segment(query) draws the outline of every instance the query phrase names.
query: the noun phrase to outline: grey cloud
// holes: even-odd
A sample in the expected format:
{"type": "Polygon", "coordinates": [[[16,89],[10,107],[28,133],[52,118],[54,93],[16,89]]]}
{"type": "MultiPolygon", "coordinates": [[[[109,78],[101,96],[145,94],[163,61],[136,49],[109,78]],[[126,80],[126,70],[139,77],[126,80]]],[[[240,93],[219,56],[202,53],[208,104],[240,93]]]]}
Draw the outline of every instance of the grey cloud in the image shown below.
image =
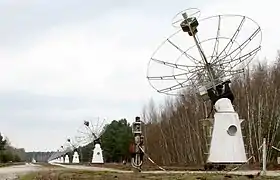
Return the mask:
{"type": "MultiPolygon", "coordinates": [[[[136,113],[142,105],[144,101],[138,100],[117,100],[112,97],[108,96],[103,97],[99,97],[100,95],[93,96],[92,98],[78,97],[65,97],[42,95],[20,91],[16,91],[12,92],[0,92],[0,116],[11,119],[9,121],[17,121],[22,118],[24,119],[29,118],[35,121],[60,121],[60,119],[63,121],[68,118],[73,120],[78,117],[81,118],[84,116],[99,116],[98,112],[103,111],[101,115],[106,116],[113,112],[121,111],[121,109],[127,109],[128,113],[127,115],[129,116],[131,112],[136,113]]],[[[127,116],[124,113],[123,116],[127,116]]]]}
{"type": "Polygon", "coordinates": [[[65,109],[74,109],[80,107],[80,108],[85,107],[89,105],[89,101],[86,100],[81,98],[75,97],[77,98],[69,97],[56,97],[45,95],[35,94],[27,92],[21,91],[13,91],[15,92],[9,91],[11,92],[1,92],[0,95],[0,108],[3,109],[24,110],[32,109],[57,108],[63,107],[65,109]]]}
{"type": "Polygon", "coordinates": [[[13,47],[17,46],[21,47],[28,42],[30,42],[33,37],[40,34],[47,29],[54,26],[77,22],[92,21],[102,14],[107,13],[113,8],[116,8],[121,5],[114,3],[112,3],[117,1],[98,1],[86,0],[82,2],[81,1],[71,0],[51,1],[34,1],[27,3],[19,3],[21,2],[13,3],[0,3],[0,22],[1,26],[0,33],[1,40],[0,47],[2,48],[13,47]]]}
{"type": "MultiPolygon", "coordinates": [[[[43,0],[39,1],[12,2],[4,1],[0,2],[0,25],[1,23],[0,36],[1,40],[0,44],[0,48],[23,48],[27,43],[31,43],[33,38],[41,35],[48,28],[60,25],[78,22],[94,21],[103,16],[104,15],[109,15],[113,11],[119,10],[119,12],[126,13],[129,15],[135,11],[137,15],[149,17],[152,14],[162,18],[167,17],[171,18],[178,11],[178,7],[185,4],[185,1],[181,0],[175,4],[171,1],[161,1],[160,3],[157,1],[149,1],[147,0],[139,1],[119,0],[121,1],[109,0],[98,1],[96,0],[86,0],[82,1],[72,0],[63,0],[59,1],[49,0],[43,0]],[[158,13],[163,12],[165,13],[158,13]]],[[[133,27],[138,22],[130,22],[127,26],[133,27]]]]}

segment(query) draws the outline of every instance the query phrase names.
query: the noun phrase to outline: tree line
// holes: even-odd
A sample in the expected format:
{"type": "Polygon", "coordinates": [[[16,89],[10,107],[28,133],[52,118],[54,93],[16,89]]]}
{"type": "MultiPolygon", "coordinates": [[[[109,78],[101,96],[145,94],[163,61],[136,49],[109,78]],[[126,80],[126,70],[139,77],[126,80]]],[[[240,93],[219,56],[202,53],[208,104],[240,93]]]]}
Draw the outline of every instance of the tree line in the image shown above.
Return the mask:
{"type": "Polygon", "coordinates": [[[16,148],[12,147],[8,139],[6,137],[6,140],[0,132],[0,163],[16,162],[20,162],[25,160],[25,150],[22,148],[16,148]]]}

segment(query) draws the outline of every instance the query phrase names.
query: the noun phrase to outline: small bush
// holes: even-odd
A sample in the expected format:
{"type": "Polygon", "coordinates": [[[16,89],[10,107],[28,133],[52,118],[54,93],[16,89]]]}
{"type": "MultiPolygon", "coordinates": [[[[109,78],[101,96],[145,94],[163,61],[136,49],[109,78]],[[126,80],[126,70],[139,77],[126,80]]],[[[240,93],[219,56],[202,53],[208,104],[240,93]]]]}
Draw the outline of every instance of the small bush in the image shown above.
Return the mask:
{"type": "Polygon", "coordinates": [[[12,161],[14,161],[14,157],[12,153],[8,151],[2,151],[4,152],[0,153],[0,162],[5,163],[12,161]]]}

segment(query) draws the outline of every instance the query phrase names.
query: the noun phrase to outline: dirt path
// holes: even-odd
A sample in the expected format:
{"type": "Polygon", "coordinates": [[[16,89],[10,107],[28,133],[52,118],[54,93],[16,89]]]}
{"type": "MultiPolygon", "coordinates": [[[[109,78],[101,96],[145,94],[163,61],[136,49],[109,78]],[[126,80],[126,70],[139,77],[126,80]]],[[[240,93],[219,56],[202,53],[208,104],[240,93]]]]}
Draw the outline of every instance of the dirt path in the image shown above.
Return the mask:
{"type": "Polygon", "coordinates": [[[0,180],[14,180],[18,178],[18,175],[26,174],[27,173],[37,171],[41,169],[41,167],[40,165],[28,164],[28,163],[24,165],[19,165],[6,167],[0,168],[0,180]]]}
{"type": "Polygon", "coordinates": [[[108,171],[112,172],[125,173],[132,173],[133,171],[120,170],[111,168],[99,167],[90,166],[78,165],[67,165],[59,164],[55,164],[55,165],[66,168],[71,169],[81,170],[96,171],[108,171]]]}

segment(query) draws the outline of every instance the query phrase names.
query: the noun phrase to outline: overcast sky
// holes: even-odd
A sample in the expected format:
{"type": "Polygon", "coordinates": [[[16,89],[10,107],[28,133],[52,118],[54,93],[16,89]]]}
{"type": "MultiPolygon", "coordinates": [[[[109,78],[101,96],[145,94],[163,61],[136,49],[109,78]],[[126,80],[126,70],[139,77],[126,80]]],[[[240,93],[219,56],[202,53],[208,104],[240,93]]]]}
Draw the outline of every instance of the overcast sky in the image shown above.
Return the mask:
{"type": "Polygon", "coordinates": [[[9,138],[13,145],[24,148],[28,151],[49,150],[56,150],[60,145],[64,144],[67,138],[79,135],[77,131],[81,126],[84,119],[93,119],[97,116],[105,117],[110,121],[114,119],[126,118],[130,121],[140,114],[143,107],[152,96],[158,104],[165,96],[157,94],[149,85],[146,76],[147,64],[151,55],[158,45],[174,31],[171,22],[172,17],[181,10],[192,7],[200,8],[203,17],[219,14],[240,14],[248,16],[258,22],[262,29],[263,35],[263,48],[260,57],[274,58],[277,50],[280,46],[280,27],[276,21],[280,19],[279,8],[280,3],[276,0],[265,1],[255,0],[236,0],[232,1],[218,0],[175,0],[171,1],[163,0],[143,0],[139,1],[127,0],[58,0],[0,0],[0,62],[0,131],[9,138]]]}

